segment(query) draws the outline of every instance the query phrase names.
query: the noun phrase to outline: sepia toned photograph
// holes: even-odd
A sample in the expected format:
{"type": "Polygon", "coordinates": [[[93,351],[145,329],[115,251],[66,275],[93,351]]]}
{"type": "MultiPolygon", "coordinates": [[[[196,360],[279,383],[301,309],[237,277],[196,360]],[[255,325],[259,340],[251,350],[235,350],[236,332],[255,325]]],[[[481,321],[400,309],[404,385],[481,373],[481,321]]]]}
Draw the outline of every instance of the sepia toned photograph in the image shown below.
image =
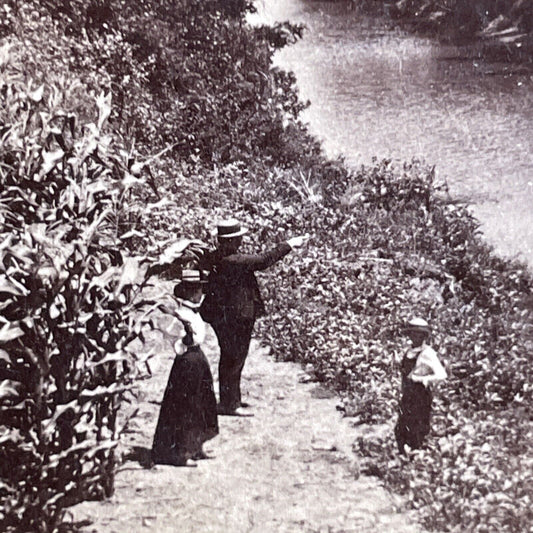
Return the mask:
{"type": "Polygon", "coordinates": [[[532,533],[533,522],[533,0],[0,0],[0,533],[532,533]]]}

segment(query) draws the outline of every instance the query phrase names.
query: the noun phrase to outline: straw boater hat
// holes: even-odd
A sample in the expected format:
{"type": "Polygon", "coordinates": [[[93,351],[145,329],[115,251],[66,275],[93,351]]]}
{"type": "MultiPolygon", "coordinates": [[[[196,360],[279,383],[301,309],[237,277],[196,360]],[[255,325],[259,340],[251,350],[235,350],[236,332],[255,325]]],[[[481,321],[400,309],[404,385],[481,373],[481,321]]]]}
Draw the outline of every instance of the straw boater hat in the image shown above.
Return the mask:
{"type": "Polygon", "coordinates": [[[421,318],[417,317],[411,319],[407,322],[406,327],[407,330],[420,331],[424,332],[429,333],[430,329],[429,323],[425,320],[421,318]]]}
{"type": "Polygon", "coordinates": [[[240,222],[234,219],[227,219],[229,220],[220,221],[217,225],[217,235],[219,239],[238,237],[243,235],[248,232],[247,228],[241,227],[240,222]]]}
{"type": "Polygon", "coordinates": [[[179,284],[190,285],[194,285],[203,283],[207,282],[201,278],[201,274],[199,270],[189,269],[183,269],[181,277],[179,284]]]}
{"type": "Polygon", "coordinates": [[[183,289],[199,289],[201,285],[207,283],[208,280],[202,279],[200,270],[188,269],[183,269],[182,272],[181,277],[174,287],[173,294],[178,298],[183,298],[184,296],[183,289]]]}

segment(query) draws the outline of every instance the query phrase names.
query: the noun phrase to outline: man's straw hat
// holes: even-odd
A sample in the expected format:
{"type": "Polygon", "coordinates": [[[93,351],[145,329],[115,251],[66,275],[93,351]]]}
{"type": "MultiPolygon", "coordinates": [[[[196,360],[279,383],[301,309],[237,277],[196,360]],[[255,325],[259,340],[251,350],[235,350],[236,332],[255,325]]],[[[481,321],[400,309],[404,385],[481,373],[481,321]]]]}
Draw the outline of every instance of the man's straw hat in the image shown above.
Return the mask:
{"type": "Polygon", "coordinates": [[[234,219],[229,219],[218,222],[217,227],[217,235],[219,239],[238,237],[244,235],[248,230],[241,226],[240,222],[234,219]]]}

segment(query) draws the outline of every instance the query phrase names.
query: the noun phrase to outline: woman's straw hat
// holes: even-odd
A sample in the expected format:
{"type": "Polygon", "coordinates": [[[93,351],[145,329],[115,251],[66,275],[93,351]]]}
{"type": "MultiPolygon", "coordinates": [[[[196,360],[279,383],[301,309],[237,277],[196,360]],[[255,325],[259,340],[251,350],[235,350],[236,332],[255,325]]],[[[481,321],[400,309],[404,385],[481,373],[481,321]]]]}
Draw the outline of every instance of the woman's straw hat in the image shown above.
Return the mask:
{"type": "Polygon", "coordinates": [[[188,269],[184,269],[182,272],[181,278],[176,284],[173,291],[174,295],[179,298],[183,298],[184,296],[183,290],[185,290],[197,287],[198,289],[201,284],[207,283],[207,280],[201,278],[201,274],[199,270],[188,269]]]}
{"type": "Polygon", "coordinates": [[[201,278],[201,274],[199,270],[189,269],[183,269],[181,277],[181,283],[197,284],[202,283],[207,282],[201,278]]]}

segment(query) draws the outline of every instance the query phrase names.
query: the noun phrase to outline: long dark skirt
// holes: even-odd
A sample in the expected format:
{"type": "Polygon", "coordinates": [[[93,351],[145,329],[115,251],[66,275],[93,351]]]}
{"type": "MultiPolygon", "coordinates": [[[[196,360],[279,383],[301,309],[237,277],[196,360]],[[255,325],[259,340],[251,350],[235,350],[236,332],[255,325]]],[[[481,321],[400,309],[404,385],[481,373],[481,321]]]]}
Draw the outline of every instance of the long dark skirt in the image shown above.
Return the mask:
{"type": "Polygon", "coordinates": [[[216,400],[213,385],[213,380],[208,361],[202,351],[198,346],[188,348],[184,354],[177,356],[173,364],[162,402],[152,448],[152,458],[155,463],[181,465],[200,451],[204,442],[218,435],[218,426],[216,400]]]}
{"type": "Polygon", "coordinates": [[[400,452],[403,454],[405,445],[409,445],[411,449],[417,449],[421,447],[425,438],[428,434],[430,430],[430,424],[432,397],[431,391],[419,383],[412,382],[411,380],[406,380],[402,397],[400,403],[398,421],[395,428],[395,434],[398,447],[400,452]]]}

